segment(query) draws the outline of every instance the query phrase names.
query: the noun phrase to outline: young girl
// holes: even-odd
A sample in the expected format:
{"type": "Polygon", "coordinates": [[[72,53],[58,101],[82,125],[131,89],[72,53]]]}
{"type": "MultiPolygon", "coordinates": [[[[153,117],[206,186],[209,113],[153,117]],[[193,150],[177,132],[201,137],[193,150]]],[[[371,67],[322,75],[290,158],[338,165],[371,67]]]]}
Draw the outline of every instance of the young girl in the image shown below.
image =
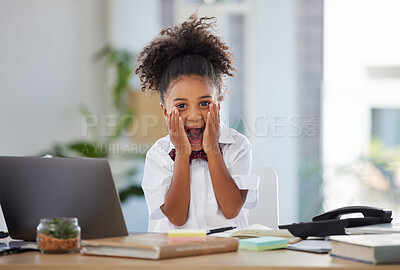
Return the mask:
{"type": "Polygon", "coordinates": [[[138,57],[138,67],[135,72],[139,75],[143,90],[157,90],[160,94],[162,108],[169,134],[157,141],[147,153],[142,185],[149,211],[149,228],[157,232],[166,232],[175,228],[207,229],[228,226],[235,226],[240,229],[248,226],[248,209],[255,207],[257,202],[259,178],[251,173],[251,147],[246,137],[220,123],[220,103],[223,97],[223,76],[233,76],[233,58],[228,46],[217,36],[213,34],[214,18],[199,18],[192,14],[188,21],[174,27],[163,29],[158,37],[142,50],[138,57]]]}

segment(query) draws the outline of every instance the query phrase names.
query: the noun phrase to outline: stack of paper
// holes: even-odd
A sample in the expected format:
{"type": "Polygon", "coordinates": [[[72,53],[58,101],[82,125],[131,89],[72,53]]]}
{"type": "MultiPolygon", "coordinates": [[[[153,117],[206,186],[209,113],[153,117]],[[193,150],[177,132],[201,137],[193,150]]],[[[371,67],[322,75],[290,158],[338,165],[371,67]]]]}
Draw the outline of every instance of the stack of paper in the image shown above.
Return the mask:
{"type": "Polygon", "coordinates": [[[275,249],[286,248],[287,244],[287,240],[286,238],[276,237],[267,236],[265,237],[251,238],[247,239],[243,239],[239,240],[239,249],[242,249],[255,251],[270,250],[275,249]]]}
{"type": "Polygon", "coordinates": [[[311,239],[307,240],[304,240],[300,242],[293,244],[288,244],[287,249],[306,252],[317,253],[321,254],[328,253],[331,249],[331,243],[328,241],[322,240],[311,239]]]}
{"type": "Polygon", "coordinates": [[[396,233],[400,233],[400,223],[382,223],[380,224],[370,225],[366,226],[354,227],[346,228],[345,231],[346,234],[385,234],[396,233]]]}
{"type": "Polygon", "coordinates": [[[206,231],[204,230],[183,229],[182,229],[179,229],[175,230],[170,230],[168,233],[168,243],[181,242],[205,242],[206,240],[206,231]]]}
{"type": "Polygon", "coordinates": [[[298,242],[302,240],[300,237],[296,237],[290,233],[287,229],[284,229],[274,230],[262,225],[257,224],[253,224],[247,228],[240,230],[238,230],[234,232],[229,235],[230,237],[245,238],[257,237],[270,236],[285,238],[287,239],[287,243],[289,244],[293,244],[298,242]]]}

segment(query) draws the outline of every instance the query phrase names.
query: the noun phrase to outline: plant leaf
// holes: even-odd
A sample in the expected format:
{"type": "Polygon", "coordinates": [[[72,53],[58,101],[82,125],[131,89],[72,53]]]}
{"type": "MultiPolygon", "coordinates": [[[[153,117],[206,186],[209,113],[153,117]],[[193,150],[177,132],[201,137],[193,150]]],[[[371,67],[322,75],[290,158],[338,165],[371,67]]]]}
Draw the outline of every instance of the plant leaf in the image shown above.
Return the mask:
{"type": "Polygon", "coordinates": [[[140,186],[131,186],[119,192],[119,194],[121,202],[125,201],[127,198],[133,195],[137,196],[141,196],[145,194],[140,186]]]}
{"type": "Polygon", "coordinates": [[[75,142],[68,145],[67,144],[67,148],[73,151],[78,152],[81,156],[85,157],[94,158],[103,158],[107,157],[108,153],[108,150],[106,146],[102,144],[93,142],[75,142]]]}

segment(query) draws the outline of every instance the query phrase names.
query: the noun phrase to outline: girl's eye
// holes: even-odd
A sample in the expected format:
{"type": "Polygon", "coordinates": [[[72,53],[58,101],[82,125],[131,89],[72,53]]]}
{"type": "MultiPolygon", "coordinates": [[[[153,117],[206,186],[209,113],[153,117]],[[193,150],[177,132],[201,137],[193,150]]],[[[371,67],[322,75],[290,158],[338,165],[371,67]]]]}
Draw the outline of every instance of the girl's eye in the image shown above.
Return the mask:
{"type": "Polygon", "coordinates": [[[211,103],[208,101],[202,101],[200,104],[200,106],[205,107],[203,106],[207,106],[211,103]]]}
{"type": "Polygon", "coordinates": [[[176,107],[179,108],[186,108],[186,105],[184,104],[177,104],[176,107]]]}

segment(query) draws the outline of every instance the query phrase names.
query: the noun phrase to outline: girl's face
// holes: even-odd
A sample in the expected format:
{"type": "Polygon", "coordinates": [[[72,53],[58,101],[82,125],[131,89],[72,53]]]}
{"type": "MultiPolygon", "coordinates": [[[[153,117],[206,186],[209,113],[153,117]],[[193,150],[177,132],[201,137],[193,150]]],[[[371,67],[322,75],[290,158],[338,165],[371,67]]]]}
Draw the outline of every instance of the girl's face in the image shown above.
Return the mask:
{"type": "MultiPolygon", "coordinates": [[[[161,105],[165,119],[169,117],[170,112],[175,108],[177,108],[181,117],[182,117],[185,129],[193,151],[198,151],[202,149],[202,145],[203,133],[205,126],[210,103],[217,103],[217,92],[215,86],[207,79],[200,76],[190,75],[192,76],[181,76],[174,82],[173,82],[168,90],[163,104],[161,105]]],[[[220,104],[218,102],[218,109],[220,108],[220,104]]]]}

